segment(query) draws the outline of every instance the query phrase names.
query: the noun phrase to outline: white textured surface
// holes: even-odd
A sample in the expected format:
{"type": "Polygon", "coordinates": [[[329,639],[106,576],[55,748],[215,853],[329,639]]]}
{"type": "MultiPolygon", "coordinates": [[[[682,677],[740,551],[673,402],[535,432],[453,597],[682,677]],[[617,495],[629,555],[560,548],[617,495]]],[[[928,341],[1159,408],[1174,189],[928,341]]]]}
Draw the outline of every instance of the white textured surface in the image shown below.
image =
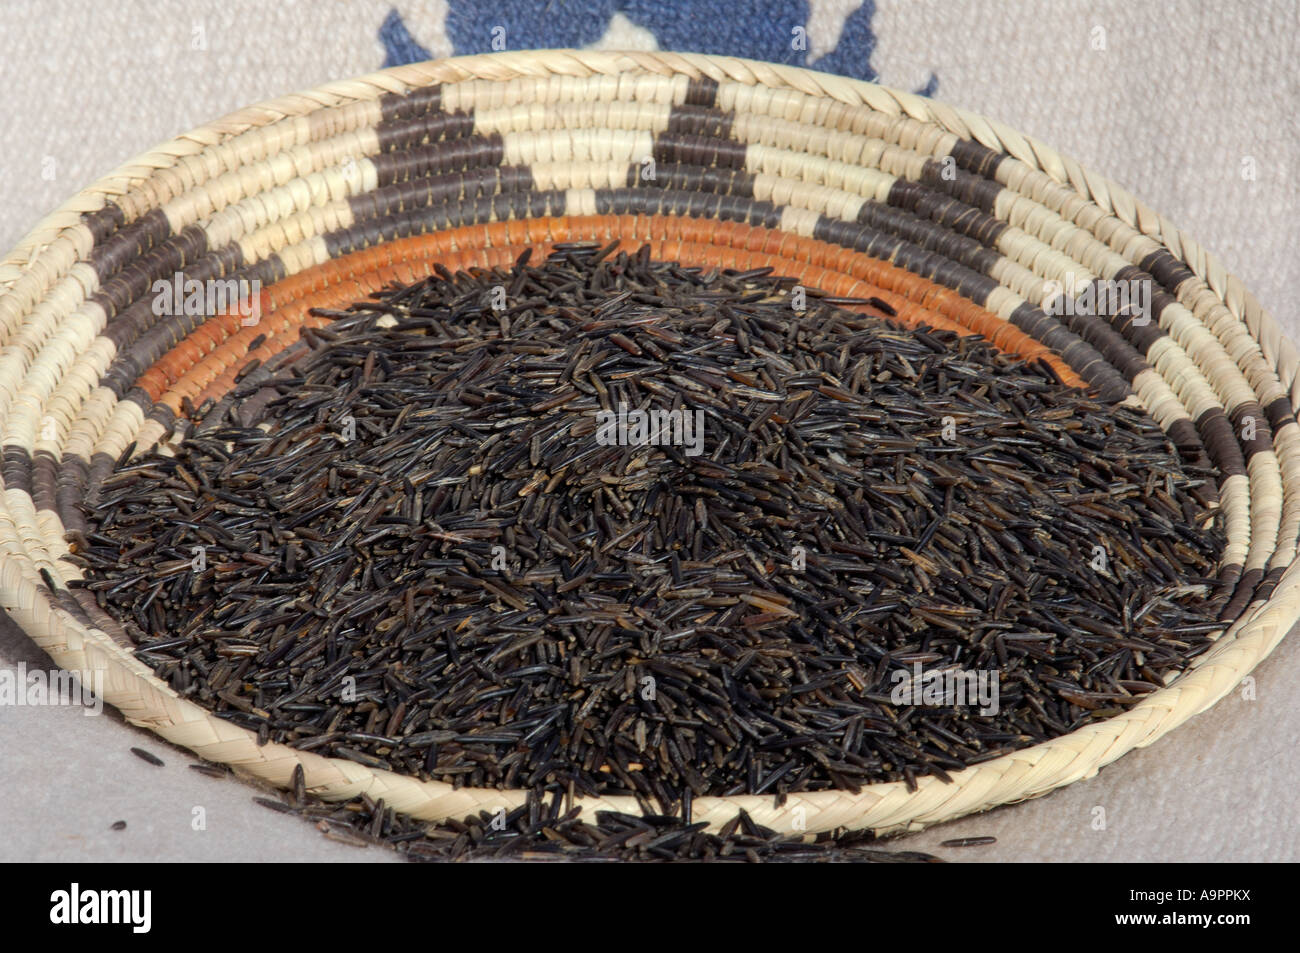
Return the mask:
{"type": "MultiPolygon", "coordinates": [[[[1147,4],[978,0],[964,3],[878,2],[874,25],[879,43],[872,63],[885,83],[909,90],[936,73],[940,99],[979,111],[1052,144],[1120,183],[1188,230],[1240,277],[1295,338],[1300,327],[1292,289],[1300,278],[1300,122],[1300,73],[1295,68],[1300,6],[1290,1],[1222,7],[1206,2],[1147,4]],[[1254,160],[1255,181],[1241,176],[1246,158],[1254,160]],[[1092,47],[1103,29],[1106,50],[1092,47]]],[[[0,151],[0,247],[12,247],[32,224],[78,189],[155,143],[250,102],[378,68],[384,56],[375,33],[391,3],[379,0],[313,7],[306,4],[77,2],[7,4],[0,75],[6,94],[0,151]],[[190,49],[198,28],[207,51],[190,49]]],[[[1258,701],[1232,696],[1149,749],[1132,753],[1097,777],[1040,800],[966,819],[905,839],[900,846],[926,850],[951,837],[994,834],[997,846],[936,851],[953,860],[1300,860],[1295,741],[1300,725],[1293,686],[1300,682],[1300,656],[1293,637],[1256,671],[1258,701]],[[1106,830],[1094,830],[1097,806],[1105,809],[1106,830]]],[[[310,825],[251,804],[252,788],[208,779],[184,768],[185,756],[110,714],[91,719],[72,709],[0,707],[0,859],[382,860],[382,854],[327,842],[310,825]],[[128,753],[133,744],[161,753],[168,766],[156,769],[128,753]],[[206,807],[207,831],[191,830],[191,810],[206,807]],[[127,830],[108,830],[120,818],[127,830]]],[[[448,51],[440,30],[445,4],[400,3],[409,27],[435,54],[448,51]]],[[[857,4],[823,0],[810,19],[812,50],[829,49],[844,13],[857,4]]],[[[0,630],[0,666],[48,664],[7,620],[0,630]]]]}
{"type": "MultiPolygon", "coordinates": [[[[395,854],[375,847],[359,848],[328,840],[308,822],[255,804],[252,797],[275,795],[235,780],[208,778],[186,767],[197,759],[144,730],[130,727],[111,708],[89,716],[82,707],[0,707],[0,861],[202,861],[206,862],[361,861],[396,861],[395,854]],[[160,756],[165,766],[153,766],[130,752],[136,746],[160,756]],[[112,831],[112,823],[125,819],[126,830],[112,831]],[[202,810],[203,829],[196,829],[196,809],[202,810]]],[[[51,663],[10,620],[0,615],[0,669],[50,670],[51,663]]]]}

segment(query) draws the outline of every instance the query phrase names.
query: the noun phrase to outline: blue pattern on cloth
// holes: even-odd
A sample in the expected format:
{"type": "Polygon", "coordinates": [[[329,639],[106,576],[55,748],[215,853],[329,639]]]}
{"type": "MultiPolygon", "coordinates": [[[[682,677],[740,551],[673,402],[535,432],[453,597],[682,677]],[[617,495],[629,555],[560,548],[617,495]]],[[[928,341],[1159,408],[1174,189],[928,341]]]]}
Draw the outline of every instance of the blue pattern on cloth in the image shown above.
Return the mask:
{"type": "MultiPolygon", "coordinates": [[[[615,13],[653,34],[660,49],[728,55],[810,68],[866,80],[878,80],[878,73],[869,63],[878,43],[872,27],[875,0],[866,1],[845,19],[838,42],[834,50],[810,62],[805,28],[810,12],[806,0],[683,0],[669,5],[660,0],[450,0],[445,26],[446,34],[456,55],[527,49],[588,47],[604,36],[615,13]]],[[[388,12],[378,33],[385,52],[384,67],[430,59],[430,53],[410,32],[396,7],[388,12]]],[[[933,73],[918,93],[929,97],[938,90],[938,78],[933,73]]]]}
{"type": "Polygon", "coordinates": [[[427,60],[432,58],[430,51],[418,43],[408,30],[399,11],[391,8],[380,27],[378,36],[386,52],[383,68],[427,60]]]}

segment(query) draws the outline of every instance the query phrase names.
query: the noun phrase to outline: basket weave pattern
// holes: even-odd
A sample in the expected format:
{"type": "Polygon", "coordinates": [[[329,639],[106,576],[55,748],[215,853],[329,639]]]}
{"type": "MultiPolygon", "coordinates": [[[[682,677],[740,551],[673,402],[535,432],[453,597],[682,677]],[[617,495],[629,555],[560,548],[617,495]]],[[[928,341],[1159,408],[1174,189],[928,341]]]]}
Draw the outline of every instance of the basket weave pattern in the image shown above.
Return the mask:
{"type": "MultiPolygon", "coordinates": [[[[62,558],[86,525],[80,507],[122,458],[170,441],[184,401],[226,400],[241,367],[258,357],[262,378],[297,347],[300,328],[326,323],[309,309],[344,306],[393,281],[417,281],[434,269],[507,266],[523,251],[581,239],[651,247],[653,257],[712,267],[767,267],[840,297],[879,297],[906,322],[982,334],[1007,351],[1048,360],[1062,379],[1146,408],[1188,458],[1218,470],[1217,498],[1228,537],[1219,579],[1230,592],[1223,636],[1193,669],[1116,717],[953,774],[954,783],[924,777],[914,792],[901,782],[791,795],[696,799],[694,818],[721,824],[742,808],[773,829],[912,828],[1052,791],[1154,740],[1233,689],[1300,618],[1300,583],[1294,563],[1300,526],[1300,430],[1296,426],[1297,352],[1252,296],[1191,239],[1122,190],[1048,148],[982,117],[884,87],[788,67],[704,55],[549,51],[460,58],[397,68],[242,110],[163,145],[82,192],[39,225],[0,265],[0,479],[0,605],[64,668],[103,675],[106,699],[129,719],[203,756],[284,786],[301,763],[309,791],[333,799],[366,793],[403,812],[431,820],[522,804],[525,792],[454,788],[270,743],[178,696],[132,654],[127,636],[84,592],[66,588],[78,570],[62,558]],[[262,320],[248,328],[237,314],[156,316],[152,284],[178,272],[195,279],[236,278],[260,281],[262,320]],[[1051,307],[1061,283],[1151,281],[1153,322],[1128,314],[1070,314],[1051,307]]],[[[582,798],[583,807],[638,812],[632,798],[582,798]]]]}

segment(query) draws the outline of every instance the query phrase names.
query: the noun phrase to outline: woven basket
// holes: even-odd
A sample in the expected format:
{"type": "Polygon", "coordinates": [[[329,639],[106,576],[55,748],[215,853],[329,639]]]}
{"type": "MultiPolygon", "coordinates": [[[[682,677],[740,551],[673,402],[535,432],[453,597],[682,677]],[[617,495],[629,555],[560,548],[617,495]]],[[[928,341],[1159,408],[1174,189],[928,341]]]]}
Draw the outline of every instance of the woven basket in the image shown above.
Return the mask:
{"type": "MultiPolygon", "coordinates": [[[[183,400],[222,399],[249,358],[269,360],[295,342],[313,307],[341,307],[392,281],[415,281],[433,268],[508,265],[523,251],[581,239],[651,245],[654,257],[745,269],[768,265],[839,296],[879,296],[908,322],[981,333],[1011,352],[1049,358],[1063,379],[1145,407],[1185,454],[1215,466],[1228,541],[1220,577],[1232,591],[1223,634],[1191,670],[1116,717],[939,779],[869,785],[856,794],[834,792],[696,799],[694,817],[720,825],[741,808],[772,829],[913,828],[1037,795],[1088,776],[1134,747],[1147,745],[1229,692],[1282,638],[1300,614],[1295,556],[1300,525],[1300,453],[1295,415],[1297,352],[1242,285],[1172,224],[1067,157],[985,118],[884,87],[794,68],[705,55],[552,51],[459,58],[397,68],[244,109],[156,148],[82,192],[39,225],[0,265],[0,419],[4,445],[0,523],[0,604],[57,663],[87,679],[102,675],[106,699],[129,719],[198,754],[285,787],[300,763],[310,792],[335,800],[366,793],[409,815],[432,820],[522,804],[525,792],[454,788],[270,743],[176,695],[132,654],[128,638],[85,592],[66,588],[78,570],[63,558],[85,521],[77,506],[123,459],[169,439],[183,400]],[[150,287],[178,271],[198,280],[230,277],[261,281],[262,320],[248,328],[238,315],[156,317],[150,287]],[[1155,321],[1144,325],[1130,314],[1051,317],[1054,295],[1072,280],[1153,281],[1155,321]]],[[[581,799],[582,807],[637,812],[631,798],[581,799]]]]}

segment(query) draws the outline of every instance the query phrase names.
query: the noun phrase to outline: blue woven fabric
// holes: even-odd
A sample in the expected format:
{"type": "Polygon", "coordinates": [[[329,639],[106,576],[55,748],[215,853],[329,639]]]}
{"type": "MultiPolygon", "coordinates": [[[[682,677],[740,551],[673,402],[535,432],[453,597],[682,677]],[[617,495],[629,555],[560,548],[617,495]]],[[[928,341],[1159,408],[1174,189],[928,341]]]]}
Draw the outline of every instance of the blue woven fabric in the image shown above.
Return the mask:
{"type": "Polygon", "coordinates": [[[390,66],[401,66],[410,62],[432,59],[433,54],[416,42],[402,19],[402,15],[393,8],[380,24],[380,41],[383,45],[383,64],[386,70],[390,66]]]}
{"type": "MultiPolygon", "coordinates": [[[[729,55],[799,66],[869,80],[879,78],[870,61],[878,43],[872,24],[876,12],[874,0],[867,0],[844,19],[836,48],[811,61],[806,26],[810,16],[809,3],[798,0],[661,0],[450,0],[443,37],[424,37],[432,46],[449,46],[458,55],[508,50],[587,47],[603,39],[616,15],[652,34],[659,49],[729,55]]],[[[401,8],[393,8],[379,27],[378,35],[386,54],[385,67],[431,58],[429,50],[407,26],[401,8]]],[[[934,74],[918,93],[934,95],[939,82],[934,74]]]]}
{"type": "Polygon", "coordinates": [[[379,29],[379,38],[385,50],[386,55],[383,64],[384,68],[430,59],[431,55],[430,51],[418,43],[411,35],[400,14],[396,9],[391,9],[379,29]]]}

